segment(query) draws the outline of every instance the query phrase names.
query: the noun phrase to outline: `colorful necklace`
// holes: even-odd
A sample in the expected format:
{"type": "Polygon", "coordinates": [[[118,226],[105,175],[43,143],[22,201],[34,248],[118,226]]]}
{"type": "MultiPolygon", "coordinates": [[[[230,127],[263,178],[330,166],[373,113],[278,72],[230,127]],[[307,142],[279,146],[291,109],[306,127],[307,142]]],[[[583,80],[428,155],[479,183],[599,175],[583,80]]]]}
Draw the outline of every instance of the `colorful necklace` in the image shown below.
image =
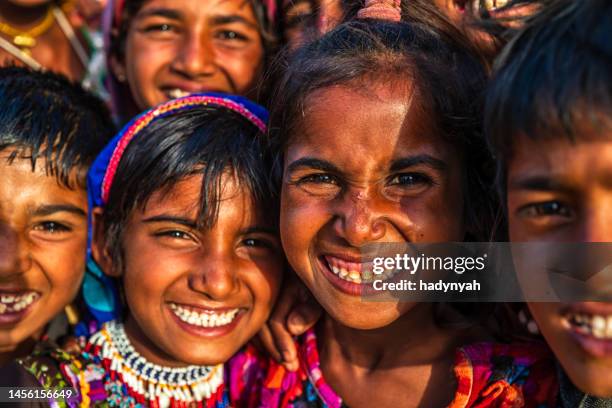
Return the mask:
{"type": "Polygon", "coordinates": [[[110,406],[130,406],[177,407],[197,406],[202,407],[215,407],[224,406],[224,384],[223,365],[211,366],[192,366],[177,368],[160,366],[149,362],[133,348],[121,323],[113,321],[105,324],[102,329],[91,337],[87,348],[90,355],[100,362],[105,369],[106,374],[105,389],[110,406]]]}

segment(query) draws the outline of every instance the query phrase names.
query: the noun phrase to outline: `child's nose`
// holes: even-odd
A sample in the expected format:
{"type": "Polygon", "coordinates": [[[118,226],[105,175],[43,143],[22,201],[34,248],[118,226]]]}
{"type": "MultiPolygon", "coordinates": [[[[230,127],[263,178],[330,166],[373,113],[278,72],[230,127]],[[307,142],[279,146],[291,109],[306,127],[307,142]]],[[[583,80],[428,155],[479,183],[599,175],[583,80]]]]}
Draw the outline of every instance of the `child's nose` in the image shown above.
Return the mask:
{"type": "Polygon", "coordinates": [[[20,242],[18,234],[8,225],[4,223],[0,223],[0,277],[9,277],[13,275],[18,275],[29,269],[31,261],[29,252],[25,243],[20,242]]]}
{"type": "Polygon", "coordinates": [[[586,242],[612,242],[612,195],[605,204],[604,202],[594,203],[584,216],[584,220],[581,241],[586,242]]]}
{"type": "Polygon", "coordinates": [[[203,76],[209,76],[214,74],[216,68],[214,48],[211,39],[195,34],[188,34],[179,46],[180,48],[177,56],[171,65],[174,70],[191,79],[197,79],[203,76]]]}
{"type": "Polygon", "coordinates": [[[343,238],[352,246],[359,247],[371,242],[379,241],[386,235],[386,227],[383,214],[378,213],[376,199],[368,196],[369,193],[362,191],[348,193],[337,209],[337,216],[334,223],[334,227],[336,234],[343,238]]]}
{"type": "Polygon", "coordinates": [[[191,289],[201,293],[213,300],[222,301],[235,294],[239,287],[234,266],[229,262],[227,254],[209,254],[201,260],[199,268],[190,275],[189,282],[191,289]]]}

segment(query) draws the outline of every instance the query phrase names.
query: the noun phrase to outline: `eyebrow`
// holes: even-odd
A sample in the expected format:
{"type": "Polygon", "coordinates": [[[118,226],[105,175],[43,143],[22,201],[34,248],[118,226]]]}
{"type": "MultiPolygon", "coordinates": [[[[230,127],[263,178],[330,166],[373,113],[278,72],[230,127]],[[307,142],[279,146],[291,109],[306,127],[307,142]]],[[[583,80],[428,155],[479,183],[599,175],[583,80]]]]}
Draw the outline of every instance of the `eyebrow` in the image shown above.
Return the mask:
{"type": "Polygon", "coordinates": [[[87,213],[80,208],[76,206],[68,204],[58,204],[56,205],[43,205],[36,208],[32,211],[32,215],[37,216],[48,216],[60,212],[67,212],[82,217],[87,218],[87,213]]]}
{"type": "Polygon", "coordinates": [[[287,171],[290,173],[295,171],[301,168],[310,168],[329,172],[340,173],[340,170],[333,164],[327,161],[315,158],[309,157],[303,157],[293,162],[288,166],[287,171]]]}
{"type": "Polygon", "coordinates": [[[444,161],[427,154],[419,154],[421,155],[412,156],[399,159],[393,161],[390,167],[390,171],[399,171],[399,170],[418,165],[425,165],[441,171],[444,171],[448,169],[448,164],[444,161]]]}
{"type": "Polygon", "coordinates": [[[156,216],[150,217],[143,220],[144,223],[148,223],[169,222],[179,224],[187,227],[193,229],[197,229],[197,224],[195,220],[188,218],[178,216],[168,215],[158,215],[156,216]]]}
{"type": "Polygon", "coordinates": [[[154,8],[145,10],[138,14],[138,18],[143,18],[155,16],[159,17],[163,17],[175,20],[181,20],[183,16],[181,12],[173,9],[163,8],[154,8]]]}
{"type": "Polygon", "coordinates": [[[544,176],[525,176],[512,181],[508,186],[508,190],[520,190],[543,191],[566,191],[571,190],[569,185],[560,181],[544,176]]]}
{"type": "Polygon", "coordinates": [[[248,20],[244,17],[240,15],[236,14],[231,14],[229,15],[217,15],[212,17],[211,22],[212,25],[222,25],[236,23],[241,23],[246,25],[253,29],[258,30],[259,29],[258,25],[248,20]]]}
{"type": "Polygon", "coordinates": [[[243,235],[258,233],[264,233],[274,235],[278,235],[278,231],[272,228],[260,226],[255,226],[244,229],[241,233],[243,235]]]}

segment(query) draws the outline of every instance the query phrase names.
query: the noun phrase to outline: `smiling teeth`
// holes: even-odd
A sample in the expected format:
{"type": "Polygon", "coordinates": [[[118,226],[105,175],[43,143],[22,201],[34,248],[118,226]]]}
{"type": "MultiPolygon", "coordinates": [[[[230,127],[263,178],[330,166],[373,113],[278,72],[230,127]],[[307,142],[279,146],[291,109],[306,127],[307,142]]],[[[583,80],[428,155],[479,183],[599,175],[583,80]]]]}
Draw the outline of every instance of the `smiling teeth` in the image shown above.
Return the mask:
{"type": "Polygon", "coordinates": [[[168,94],[172,99],[175,99],[183,97],[190,95],[190,92],[185,91],[180,89],[173,89],[169,91],[168,94]]]}
{"type": "Polygon", "coordinates": [[[221,313],[208,312],[204,313],[199,313],[194,310],[190,309],[171,303],[170,307],[176,316],[182,321],[189,324],[202,327],[218,327],[228,325],[234,320],[240,309],[234,309],[221,313]]]}
{"type": "Polygon", "coordinates": [[[330,256],[325,256],[325,260],[329,268],[335,275],[348,282],[360,284],[368,284],[378,279],[387,279],[394,275],[394,270],[388,270],[380,275],[374,275],[370,269],[372,264],[366,263],[349,262],[330,256]]]}
{"type": "Polygon", "coordinates": [[[4,294],[0,295],[0,314],[11,313],[18,312],[25,309],[29,306],[36,300],[40,297],[36,292],[28,292],[23,294],[18,295],[8,294],[4,294]]]}
{"type": "Polygon", "coordinates": [[[599,339],[612,339],[612,315],[606,316],[600,315],[576,314],[572,314],[567,317],[567,320],[572,327],[579,333],[599,339]]]}

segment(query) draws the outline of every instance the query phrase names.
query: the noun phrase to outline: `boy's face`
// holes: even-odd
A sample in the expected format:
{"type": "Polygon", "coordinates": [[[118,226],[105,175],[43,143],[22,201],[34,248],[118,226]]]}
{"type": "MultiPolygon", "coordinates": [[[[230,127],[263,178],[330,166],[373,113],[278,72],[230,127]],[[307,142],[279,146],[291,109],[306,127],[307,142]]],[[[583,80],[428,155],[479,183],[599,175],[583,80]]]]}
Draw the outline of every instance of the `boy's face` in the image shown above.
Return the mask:
{"type": "MultiPolygon", "coordinates": [[[[554,242],[612,242],[612,131],[594,137],[593,132],[585,132],[574,144],[563,137],[534,141],[524,136],[517,139],[515,150],[508,167],[508,206],[510,237],[513,242],[529,241],[554,242]]],[[[572,381],[583,391],[601,397],[612,397],[612,303],[583,302],[579,303],[530,303],[529,307],[542,333],[572,381]]]]}
{"type": "Polygon", "coordinates": [[[72,190],[59,184],[55,176],[49,176],[45,173],[43,160],[39,160],[33,172],[30,159],[17,158],[10,164],[6,161],[11,152],[6,150],[0,153],[0,353],[9,353],[25,342],[37,340],[47,323],[65,307],[76,296],[84,273],[87,236],[87,203],[86,192],[81,189],[72,190]]]}
{"type": "MultiPolygon", "coordinates": [[[[172,366],[190,364],[205,365],[225,362],[243,346],[262,327],[270,312],[278,291],[284,267],[284,259],[279,239],[270,220],[252,204],[250,193],[232,177],[224,176],[221,183],[223,187],[217,221],[211,229],[198,228],[196,224],[202,176],[193,176],[175,184],[173,189],[165,194],[158,192],[153,195],[144,209],[134,211],[122,233],[123,271],[117,271],[108,257],[101,258],[99,249],[93,253],[97,260],[103,259],[102,266],[107,273],[123,274],[123,287],[129,310],[126,330],[136,349],[151,362],[172,366]]],[[[96,248],[103,248],[103,240],[96,232],[96,248]]]]}
{"type": "Polygon", "coordinates": [[[117,66],[116,73],[126,77],[136,105],[143,110],[168,100],[198,92],[221,92],[244,95],[252,91],[262,66],[264,51],[257,20],[249,0],[219,0],[203,1],[181,0],[148,0],[130,23],[125,46],[125,61],[117,66]]]}

